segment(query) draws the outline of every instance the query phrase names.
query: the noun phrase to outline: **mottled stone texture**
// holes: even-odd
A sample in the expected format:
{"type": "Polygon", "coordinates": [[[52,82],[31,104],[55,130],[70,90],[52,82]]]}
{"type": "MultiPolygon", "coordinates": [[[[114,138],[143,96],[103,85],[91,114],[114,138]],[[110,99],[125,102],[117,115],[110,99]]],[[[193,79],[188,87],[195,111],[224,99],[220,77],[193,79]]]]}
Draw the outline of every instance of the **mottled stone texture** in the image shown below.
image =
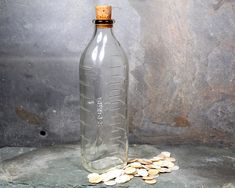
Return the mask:
{"type": "Polygon", "coordinates": [[[139,1],[133,4],[141,18],[141,43],[144,49],[144,61],[138,66],[136,66],[132,73],[137,83],[136,88],[139,93],[138,97],[134,92],[135,98],[139,101],[138,105],[132,105],[132,109],[135,109],[133,114],[134,132],[138,139],[151,142],[192,142],[215,143],[230,145],[234,146],[235,138],[235,46],[235,1],[185,1],[144,1],[139,1]]]}
{"type": "MultiPolygon", "coordinates": [[[[4,156],[0,160],[0,187],[7,188],[90,188],[101,188],[110,187],[102,184],[96,185],[91,185],[87,179],[88,172],[84,170],[81,164],[81,159],[79,145],[67,145],[65,146],[56,146],[44,148],[24,148],[6,147],[0,149],[0,156],[4,156]]],[[[235,154],[229,149],[211,147],[187,145],[173,146],[167,146],[158,144],[158,146],[140,145],[130,146],[129,156],[135,158],[150,158],[164,150],[167,150],[171,152],[173,157],[177,159],[176,164],[179,165],[180,169],[171,173],[161,174],[157,179],[157,184],[151,186],[144,183],[141,177],[136,177],[128,183],[118,185],[113,187],[132,188],[143,188],[147,187],[160,188],[234,188],[235,184],[235,180],[234,176],[235,172],[234,160],[235,154]]]]}
{"type": "Polygon", "coordinates": [[[78,120],[79,99],[78,94],[78,62],[82,52],[92,36],[93,28],[91,21],[95,17],[94,8],[95,4],[102,3],[112,4],[116,21],[114,32],[127,53],[130,65],[130,130],[132,142],[144,142],[156,144],[160,142],[173,143],[201,143],[223,145],[235,147],[235,0],[175,0],[118,0],[103,1],[87,0],[81,1],[73,0],[65,1],[33,0],[25,0],[19,1],[7,0],[0,2],[0,140],[0,146],[7,145],[40,145],[78,141],[80,130],[78,120]]]}

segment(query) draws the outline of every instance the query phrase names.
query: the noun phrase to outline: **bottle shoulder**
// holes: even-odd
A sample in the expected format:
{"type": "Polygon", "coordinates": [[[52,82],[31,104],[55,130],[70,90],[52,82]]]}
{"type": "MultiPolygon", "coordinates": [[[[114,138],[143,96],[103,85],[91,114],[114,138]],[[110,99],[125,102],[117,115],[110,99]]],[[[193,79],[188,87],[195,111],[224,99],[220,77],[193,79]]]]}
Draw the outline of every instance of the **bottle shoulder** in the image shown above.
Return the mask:
{"type": "Polygon", "coordinates": [[[100,39],[98,37],[94,37],[89,43],[87,47],[85,49],[81,57],[80,64],[85,64],[83,63],[90,64],[94,64],[98,65],[103,64],[107,62],[113,61],[117,61],[127,64],[127,58],[125,53],[117,39],[114,37],[104,37],[100,39]]]}
{"type": "Polygon", "coordinates": [[[95,38],[89,42],[84,52],[87,53],[94,52],[92,51],[97,49],[101,51],[102,50],[109,51],[109,52],[113,50],[114,51],[116,51],[116,53],[120,51],[123,51],[122,47],[119,42],[115,37],[111,38],[112,37],[108,38],[104,38],[101,42],[95,38]]]}

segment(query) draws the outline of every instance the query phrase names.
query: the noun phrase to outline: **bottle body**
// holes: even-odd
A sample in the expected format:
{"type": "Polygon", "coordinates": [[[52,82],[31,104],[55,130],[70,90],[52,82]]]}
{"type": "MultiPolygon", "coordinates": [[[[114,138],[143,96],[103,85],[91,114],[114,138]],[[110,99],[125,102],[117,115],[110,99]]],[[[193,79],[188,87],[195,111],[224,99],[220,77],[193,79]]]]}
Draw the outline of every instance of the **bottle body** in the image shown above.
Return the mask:
{"type": "Polygon", "coordinates": [[[80,85],[80,115],[81,137],[81,151],[82,163],[87,170],[94,172],[104,172],[112,168],[121,167],[125,165],[127,161],[128,145],[128,110],[127,106],[128,102],[128,64],[127,59],[120,45],[113,35],[112,28],[96,28],[93,38],[84,52],[81,58],[79,67],[80,85]]]}

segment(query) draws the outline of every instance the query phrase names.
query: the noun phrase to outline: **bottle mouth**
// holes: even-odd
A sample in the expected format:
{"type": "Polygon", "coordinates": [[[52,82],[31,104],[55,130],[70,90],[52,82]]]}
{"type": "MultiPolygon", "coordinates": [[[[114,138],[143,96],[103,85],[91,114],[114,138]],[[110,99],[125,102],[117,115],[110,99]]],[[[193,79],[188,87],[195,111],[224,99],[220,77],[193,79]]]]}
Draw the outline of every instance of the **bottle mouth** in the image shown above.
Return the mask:
{"type": "Polygon", "coordinates": [[[115,23],[115,20],[114,19],[108,20],[100,20],[94,19],[92,22],[97,25],[101,24],[104,25],[111,25],[115,23]]]}
{"type": "Polygon", "coordinates": [[[112,19],[108,20],[100,20],[94,19],[92,22],[95,24],[96,28],[102,28],[100,29],[105,28],[112,28],[113,27],[113,23],[115,23],[115,20],[112,19]]]}

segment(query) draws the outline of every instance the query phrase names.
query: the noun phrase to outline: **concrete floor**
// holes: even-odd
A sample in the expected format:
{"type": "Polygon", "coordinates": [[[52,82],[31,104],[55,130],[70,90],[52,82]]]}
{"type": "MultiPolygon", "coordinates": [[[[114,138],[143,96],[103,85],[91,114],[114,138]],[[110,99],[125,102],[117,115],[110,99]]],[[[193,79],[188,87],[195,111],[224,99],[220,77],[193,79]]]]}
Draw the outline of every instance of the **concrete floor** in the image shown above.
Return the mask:
{"type": "MultiPolygon", "coordinates": [[[[93,187],[106,187],[103,185],[93,186],[88,183],[86,177],[88,173],[81,167],[80,160],[80,151],[79,146],[73,145],[67,145],[65,146],[56,146],[44,148],[22,148],[6,147],[0,149],[0,187],[15,188],[52,188],[93,187]]],[[[235,188],[235,151],[230,149],[201,146],[184,145],[178,146],[165,146],[135,145],[130,147],[129,154],[130,158],[134,157],[149,158],[154,156],[164,150],[170,151],[177,160],[176,164],[180,166],[180,170],[170,173],[161,175],[158,179],[158,183],[154,185],[146,185],[140,178],[136,178],[128,183],[119,185],[119,187],[127,187],[131,188],[138,187],[177,188],[205,188],[209,187],[218,188],[235,188]]]]}

